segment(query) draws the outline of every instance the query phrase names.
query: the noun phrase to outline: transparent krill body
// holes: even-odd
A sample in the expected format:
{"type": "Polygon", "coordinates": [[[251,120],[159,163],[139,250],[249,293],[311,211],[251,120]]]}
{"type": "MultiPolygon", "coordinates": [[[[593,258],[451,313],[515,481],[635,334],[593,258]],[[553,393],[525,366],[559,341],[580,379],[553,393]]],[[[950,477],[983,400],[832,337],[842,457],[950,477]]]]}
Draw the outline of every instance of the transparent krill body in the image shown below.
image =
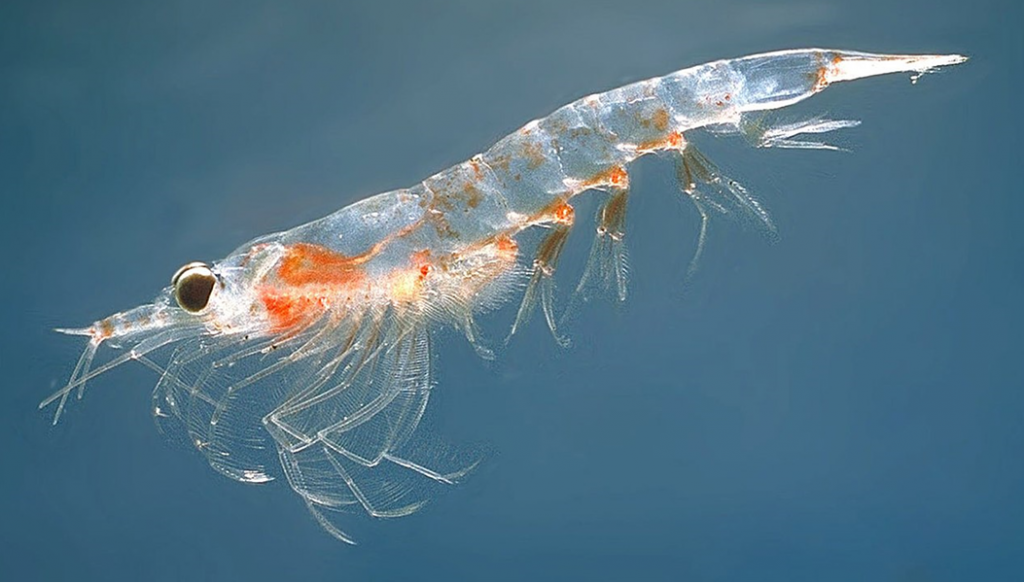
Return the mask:
{"type": "Polygon", "coordinates": [[[729,177],[691,144],[689,134],[703,129],[742,133],[759,147],[830,149],[818,136],[854,126],[858,122],[817,119],[769,127],[750,121],[816,94],[836,82],[896,72],[919,74],[966,60],[958,55],[881,55],[807,48],[713,62],[582,98],[522,127],[484,152],[411,186],[364,199],[321,219],[249,242],[218,262],[185,264],[152,302],[102,319],[87,328],[58,330],[89,338],[67,384],[40,404],[55,404],[54,424],[60,419],[73,392],[80,399],[88,382],[125,362],[136,361],[158,373],[152,411],[161,427],[186,439],[223,475],[249,484],[284,477],[327,532],[349,543],[352,515],[389,519],[409,514],[469,472],[479,459],[438,441],[423,425],[431,392],[432,330],[445,325],[462,331],[481,357],[494,358],[475,323],[478,315],[521,297],[509,337],[527,324],[537,305],[558,344],[569,344],[560,329],[554,282],[561,256],[577,220],[572,199],[587,190],[605,193],[594,227],[596,237],[583,275],[569,304],[575,306],[599,289],[609,289],[620,302],[627,297],[626,209],[633,196],[626,167],[638,157],[657,152],[674,160],[682,196],[697,206],[701,219],[690,273],[695,272],[713,217],[737,217],[772,233],[776,229],[764,205],[738,181],[729,177]],[[544,233],[530,250],[523,233],[539,229],[544,233]]]}

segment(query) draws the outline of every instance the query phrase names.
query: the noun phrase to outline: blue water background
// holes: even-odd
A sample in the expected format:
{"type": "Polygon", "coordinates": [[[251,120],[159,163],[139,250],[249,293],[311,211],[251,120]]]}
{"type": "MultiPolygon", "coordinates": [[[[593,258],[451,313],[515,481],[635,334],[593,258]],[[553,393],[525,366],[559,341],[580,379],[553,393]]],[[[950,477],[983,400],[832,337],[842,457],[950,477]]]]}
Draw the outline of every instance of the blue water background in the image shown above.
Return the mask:
{"type": "MultiPolygon", "coordinates": [[[[1024,16],[1018,2],[851,1],[819,2],[367,2],[4,2],[0,4],[0,187],[3,199],[0,370],[0,578],[73,579],[1019,579],[1024,577],[1024,254],[1020,103],[1024,16]],[[707,154],[764,199],[781,229],[777,243],[724,221],[715,223],[701,272],[686,286],[682,276],[695,242],[698,215],[678,197],[670,163],[646,159],[634,166],[629,232],[634,277],[627,304],[588,303],[572,329],[574,348],[559,350],[537,318],[489,365],[451,331],[438,333],[436,416],[451,441],[484,444],[490,453],[472,478],[414,516],[369,530],[353,548],[323,533],[287,485],[245,486],[217,475],[195,451],[164,442],[149,415],[152,372],[129,365],[98,380],[55,429],[35,405],[67,378],[83,342],[53,333],[150,300],[186,260],[218,258],[256,235],[294,226],[374,193],[410,184],[486,148],[507,132],[582,95],[722,57],[806,45],[885,52],[955,52],[971,55],[970,63],[909,84],[906,74],[836,86],[785,114],[789,120],[823,113],[865,121],[838,137],[851,153],[753,150],[738,139],[697,138],[707,154]]],[[[577,229],[569,247],[560,289],[572,289],[589,242],[590,226],[577,229]]],[[[485,323],[489,336],[499,341],[511,320],[507,311],[485,323]]]]}

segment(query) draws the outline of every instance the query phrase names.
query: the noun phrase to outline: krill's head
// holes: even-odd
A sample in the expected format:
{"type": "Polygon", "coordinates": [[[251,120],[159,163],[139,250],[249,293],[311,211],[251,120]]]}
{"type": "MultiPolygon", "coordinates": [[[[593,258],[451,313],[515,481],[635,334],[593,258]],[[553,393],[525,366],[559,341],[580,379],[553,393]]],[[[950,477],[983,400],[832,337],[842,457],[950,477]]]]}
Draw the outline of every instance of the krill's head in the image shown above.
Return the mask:
{"type": "Polygon", "coordinates": [[[161,348],[207,336],[218,336],[230,334],[246,335],[244,314],[250,311],[244,285],[239,280],[245,277],[245,271],[234,267],[224,268],[193,261],[178,269],[171,278],[171,286],[163,289],[153,302],[111,315],[83,328],[57,328],[58,332],[73,335],[87,336],[89,340],[67,384],[40,404],[41,408],[59,400],[54,422],[59,418],[69,394],[77,388],[80,396],[87,381],[130,360],[138,360],[149,366],[158,368],[146,355],[161,348]],[[100,365],[92,366],[98,349],[103,343],[121,351],[100,365]]]}

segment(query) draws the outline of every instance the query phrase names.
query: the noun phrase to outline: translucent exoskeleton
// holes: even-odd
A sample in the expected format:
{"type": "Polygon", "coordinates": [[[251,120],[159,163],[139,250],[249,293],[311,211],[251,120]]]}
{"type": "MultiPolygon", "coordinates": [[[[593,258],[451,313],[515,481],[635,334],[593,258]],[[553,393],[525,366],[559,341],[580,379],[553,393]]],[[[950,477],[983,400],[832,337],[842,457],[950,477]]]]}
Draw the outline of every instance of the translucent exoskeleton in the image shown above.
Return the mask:
{"type": "Polygon", "coordinates": [[[644,155],[657,152],[674,160],[681,195],[694,204],[702,217],[690,273],[698,266],[712,216],[740,217],[772,232],[773,221],[758,199],[694,148],[687,136],[699,128],[743,132],[759,147],[832,149],[816,136],[856,125],[855,121],[818,118],[772,127],[749,121],[807,98],[837,82],[890,73],[920,74],[967,60],[960,55],[884,55],[805,48],[708,63],[577,100],[507,136],[485,152],[412,186],[367,198],[319,220],[248,242],[217,263],[187,263],[152,302],[105,318],[85,328],[58,331],[89,338],[67,384],[39,405],[54,405],[56,424],[73,392],[80,399],[87,382],[128,361],[141,362],[160,376],[153,394],[153,413],[161,425],[180,429],[218,472],[242,482],[261,483],[283,475],[326,531],[349,543],[345,510],[375,517],[399,517],[417,510],[437,490],[459,481],[477,462],[417,430],[431,395],[431,331],[446,324],[461,330],[484,359],[495,355],[479,338],[475,315],[521,297],[509,337],[529,318],[537,304],[557,342],[565,345],[552,289],[559,258],[575,222],[572,198],[590,189],[607,193],[596,219],[596,236],[584,274],[569,305],[604,286],[620,301],[627,297],[626,212],[630,195],[627,164],[644,155]],[[535,226],[548,230],[529,254],[519,236],[535,226]],[[102,345],[113,349],[101,365],[93,362],[102,345]]]}

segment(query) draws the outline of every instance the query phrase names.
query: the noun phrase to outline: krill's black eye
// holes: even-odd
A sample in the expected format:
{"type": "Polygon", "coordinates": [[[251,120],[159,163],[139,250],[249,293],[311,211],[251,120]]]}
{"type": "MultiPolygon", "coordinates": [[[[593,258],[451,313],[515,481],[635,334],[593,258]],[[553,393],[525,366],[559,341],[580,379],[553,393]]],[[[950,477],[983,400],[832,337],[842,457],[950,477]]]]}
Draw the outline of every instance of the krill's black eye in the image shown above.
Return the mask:
{"type": "Polygon", "coordinates": [[[207,265],[196,262],[184,266],[176,272],[172,279],[172,283],[176,300],[181,307],[187,311],[194,313],[202,311],[207,305],[217,278],[207,265]]]}

